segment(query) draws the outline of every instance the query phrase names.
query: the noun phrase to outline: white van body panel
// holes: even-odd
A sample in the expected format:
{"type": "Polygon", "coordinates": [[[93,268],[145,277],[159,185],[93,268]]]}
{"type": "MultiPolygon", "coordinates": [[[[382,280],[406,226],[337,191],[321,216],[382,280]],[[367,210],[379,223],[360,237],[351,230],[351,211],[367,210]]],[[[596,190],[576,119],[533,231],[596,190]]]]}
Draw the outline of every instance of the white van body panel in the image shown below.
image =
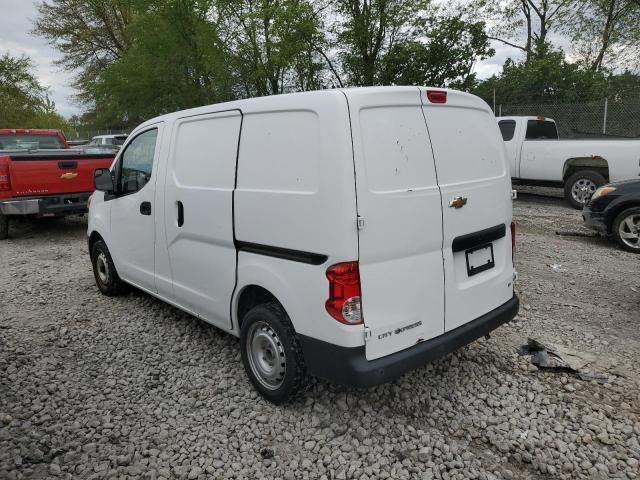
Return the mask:
{"type": "Polygon", "coordinates": [[[439,184],[442,195],[443,251],[445,274],[445,330],[450,331],[500,306],[513,297],[513,273],[510,225],[512,220],[511,205],[511,182],[502,139],[498,129],[494,128],[494,117],[487,105],[476,96],[449,90],[446,104],[429,103],[423,94],[425,115],[433,147],[439,184]],[[467,272],[466,251],[453,252],[452,247],[455,238],[500,225],[504,226],[505,236],[492,242],[495,267],[470,277],[467,272]],[[466,198],[466,205],[460,209],[450,206],[450,202],[459,197],[466,198]]]}
{"type": "Polygon", "coordinates": [[[360,256],[359,263],[362,292],[362,307],[365,324],[369,329],[366,346],[367,359],[372,360],[406,348],[444,333],[444,294],[440,195],[429,138],[421,108],[420,93],[414,86],[389,90],[375,88],[346,90],[352,121],[354,157],[358,198],[358,213],[365,224],[359,233],[360,256]],[[393,333],[399,329],[406,329],[401,333],[393,333]]]}
{"type": "Polygon", "coordinates": [[[340,324],[330,317],[325,308],[328,292],[327,267],[336,263],[358,260],[355,187],[349,119],[346,99],[340,91],[334,90],[310,94],[286,95],[279,98],[277,109],[261,109],[258,102],[253,109],[243,108],[242,136],[239,148],[237,182],[235,193],[235,235],[239,245],[238,266],[238,293],[256,277],[259,263],[278,273],[278,277],[290,294],[286,302],[296,314],[295,326],[297,333],[351,347],[355,338],[363,342],[363,325],[349,326],[340,324]],[[328,257],[322,265],[313,265],[246,252],[242,247],[247,244],[309,252],[328,257]],[[345,331],[354,332],[354,336],[344,335],[345,331]],[[253,266],[245,270],[245,261],[253,266]]]}
{"type": "Polygon", "coordinates": [[[224,112],[199,115],[191,115],[176,119],[174,123],[165,186],[165,213],[166,247],[168,251],[175,300],[214,325],[230,328],[229,303],[235,284],[236,254],[233,231],[233,192],[235,184],[236,161],[242,116],[238,109],[224,112]],[[179,208],[182,212],[182,224],[177,223],[179,208]]]}
{"type": "Polygon", "coordinates": [[[146,132],[157,129],[157,135],[153,166],[150,178],[144,187],[137,192],[120,197],[110,203],[110,230],[108,235],[111,239],[110,249],[117,269],[122,279],[138,287],[151,292],[156,292],[154,247],[156,239],[156,223],[154,215],[146,216],[140,214],[140,207],[142,203],[147,202],[151,203],[153,209],[155,202],[158,175],[158,165],[164,160],[166,153],[164,146],[164,122],[153,122],[140,127],[130,136],[129,141],[134,141],[137,137],[146,132]]]}

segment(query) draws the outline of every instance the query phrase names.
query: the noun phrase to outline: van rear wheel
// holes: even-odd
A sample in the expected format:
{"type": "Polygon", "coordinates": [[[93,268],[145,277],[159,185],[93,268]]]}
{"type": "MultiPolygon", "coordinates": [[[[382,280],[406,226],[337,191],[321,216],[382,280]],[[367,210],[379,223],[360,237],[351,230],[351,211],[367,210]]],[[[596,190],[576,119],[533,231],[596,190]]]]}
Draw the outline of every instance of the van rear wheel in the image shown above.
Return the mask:
{"type": "Polygon", "coordinates": [[[127,288],[118,275],[109,251],[103,240],[98,240],[93,245],[91,249],[91,258],[94,276],[96,284],[101,292],[107,296],[115,296],[120,295],[126,292],[127,288]]]}
{"type": "Polygon", "coordinates": [[[593,194],[598,188],[606,183],[605,178],[598,172],[591,170],[583,170],[575,173],[568,178],[565,183],[565,198],[572,207],[576,209],[582,209],[589,200],[593,194]]]}
{"type": "Polygon", "coordinates": [[[283,308],[277,303],[273,302],[256,306],[247,313],[243,320],[240,334],[241,352],[242,359],[245,370],[251,382],[264,398],[275,404],[284,403],[294,398],[305,387],[307,379],[303,355],[295,332],[287,315],[283,308]]]}

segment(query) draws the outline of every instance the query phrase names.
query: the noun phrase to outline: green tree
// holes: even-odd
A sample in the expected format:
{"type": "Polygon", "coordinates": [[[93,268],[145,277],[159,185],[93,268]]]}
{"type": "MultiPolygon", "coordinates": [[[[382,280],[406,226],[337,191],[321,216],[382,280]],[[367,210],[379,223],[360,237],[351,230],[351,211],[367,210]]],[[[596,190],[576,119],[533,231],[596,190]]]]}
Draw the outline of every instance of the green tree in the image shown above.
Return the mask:
{"type": "Polygon", "coordinates": [[[277,94],[288,91],[317,89],[321,87],[320,75],[323,67],[318,54],[318,49],[323,40],[318,17],[310,2],[306,0],[217,0],[215,4],[217,17],[227,40],[227,51],[235,76],[237,96],[247,96],[277,94]]]}
{"type": "Polygon", "coordinates": [[[601,72],[595,72],[578,64],[566,61],[564,52],[547,48],[543,56],[517,62],[509,59],[505,62],[502,73],[484,81],[472,92],[491,103],[494,89],[497,103],[533,103],[586,102],[604,98],[608,92],[608,84],[606,75],[601,72]]]}
{"type": "Polygon", "coordinates": [[[406,40],[395,44],[382,58],[382,70],[379,82],[386,84],[425,85],[455,88],[465,90],[475,86],[476,78],[472,71],[476,60],[490,57],[495,53],[489,46],[482,22],[468,23],[457,17],[435,17],[424,30],[424,36],[419,40],[406,40]]]}
{"type": "Polygon", "coordinates": [[[597,71],[605,67],[613,68],[620,65],[639,67],[638,57],[640,53],[640,0],[582,0],[572,12],[566,23],[566,30],[570,35],[576,47],[575,50],[582,60],[587,63],[592,70],[597,71]]]}
{"type": "Polygon", "coordinates": [[[15,57],[6,52],[0,59],[0,128],[66,128],[67,124],[63,117],[59,115],[56,111],[54,102],[49,99],[47,89],[40,84],[33,73],[33,63],[27,56],[15,57]]]}
{"type": "Polygon", "coordinates": [[[208,20],[212,2],[205,0],[163,0],[154,2],[146,13],[138,15],[136,22],[130,27],[128,48],[116,60],[106,67],[96,80],[94,95],[95,113],[98,125],[123,128],[131,126],[156,115],[173,111],[228,100],[232,95],[232,86],[230,72],[222,43],[215,24],[208,20]]]}
{"type": "Polygon", "coordinates": [[[498,2],[493,0],[473,0],[466,10],[466,16],[475,19],[482,18],[493,25],[489,33],[489,38],[519,50],[523,52],[527,61],[534,56],[543,56],[547,51],[545,45],[549,43],[549,33],[553,31],[559,31],[566,21],[570,21],[566,15],[581,0],[506,0],[498,2]]]}
{"type": "Polygon", "coordinates": [[[337,41],[341,48],[340,56],[342,61],[342,67],[348,78],[349,83],[354,86],[375,85],[380,83],[380,73],[382,66],[382,58],[400,42],[408,42],[415,38],[415,25],[424,19],[430,0],[334,0],[334,7],[338,18],[342,19],[337,32],[337,41]]]}
{"type": "Polygon", "coordinates": [[[141,0],[44,0],[37,5],[38,15],[34,23],[33,33],[47,40],[63,54],[58,63],[71,72],[77,72],[75,83],[79,98],[86,102],[92,102],[94,98],[94,90],[97,80],[105,68],[120,58],[130,45],[129,26],[134,21],[136,10],[145,10],[148,2],[141,0]]]}

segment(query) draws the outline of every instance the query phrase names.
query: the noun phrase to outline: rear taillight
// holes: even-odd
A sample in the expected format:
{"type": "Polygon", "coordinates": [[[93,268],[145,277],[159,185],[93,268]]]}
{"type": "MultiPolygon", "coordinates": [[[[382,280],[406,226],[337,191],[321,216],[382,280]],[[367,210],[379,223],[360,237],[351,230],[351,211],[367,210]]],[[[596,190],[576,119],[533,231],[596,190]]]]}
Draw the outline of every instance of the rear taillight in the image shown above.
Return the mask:
{"type": "Polygon", "coordinates": [[[5,161],[0,160],[0,191],[7,191],[11,190],[10,174],[9,169],[9,164],[5,161]]]}
{"type": "Polygon", "coordinates": [[[511,231],[511,235],[512,253],[512,261],[515,257],[516,245],[516,231],[515,224],[516,223],[512,222],[510,227],[511,231]]]}
{"type": "Polygon", "coordinates": [[[363,323],[361,308],[361,292],[358,261],[335,264],[327,269],[326,274],[329,281],[329,297],[325,305],[328,312],[333,318],[344,324],[353,325],[363,323]]]}
{"type": "Polygon", "coordinates": [[[427,90],[427,96],[428,100],[432,103],[437,103],[442,104],[446,103],[447,99],[447,92],[445,91],[431,90],[427,90]]]}

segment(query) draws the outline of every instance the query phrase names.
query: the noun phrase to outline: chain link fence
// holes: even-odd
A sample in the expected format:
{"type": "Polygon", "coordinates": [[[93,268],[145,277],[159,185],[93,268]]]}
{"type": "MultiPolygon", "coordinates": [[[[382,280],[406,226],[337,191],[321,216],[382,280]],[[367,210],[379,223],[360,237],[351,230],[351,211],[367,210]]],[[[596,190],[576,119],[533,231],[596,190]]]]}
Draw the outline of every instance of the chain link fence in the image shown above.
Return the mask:
{"type": "Polygon", "coordinates": [[[625,137],[640,137],[640,102],[623,102],[604,99],[596,102],[573,104],[499,104],[495,106],[495,116],[536,116],[540,115],[554,119],[557,123],[559,134],[562,138],[625,137]]]}

